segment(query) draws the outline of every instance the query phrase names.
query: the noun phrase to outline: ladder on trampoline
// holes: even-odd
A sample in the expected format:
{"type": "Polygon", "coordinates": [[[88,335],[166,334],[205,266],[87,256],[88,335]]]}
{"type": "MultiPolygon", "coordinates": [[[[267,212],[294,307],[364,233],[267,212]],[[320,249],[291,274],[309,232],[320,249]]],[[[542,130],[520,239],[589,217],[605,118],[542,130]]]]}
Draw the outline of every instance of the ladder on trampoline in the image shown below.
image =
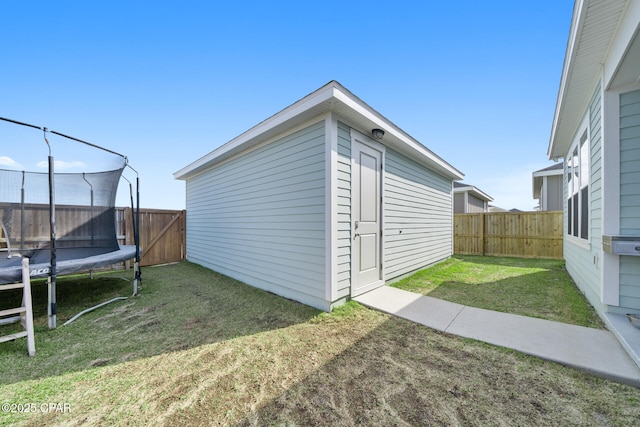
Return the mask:
{"type": "Polygon", "coordinates": [[[0,310],[0,325],[15,323],[19,322],[25,330],[0,337],[0,343],[13,340],[27,336],[27,346],[29,356],[35,356],[35,343],[33,323],[33,316],[29,267],[29,260],[26,258],[22,258],[22,282],[11,284],[0,285],[0,291],[5,291],[15,289],[23,289],[23,297],[21,306],[16,308],[0,310]]]}

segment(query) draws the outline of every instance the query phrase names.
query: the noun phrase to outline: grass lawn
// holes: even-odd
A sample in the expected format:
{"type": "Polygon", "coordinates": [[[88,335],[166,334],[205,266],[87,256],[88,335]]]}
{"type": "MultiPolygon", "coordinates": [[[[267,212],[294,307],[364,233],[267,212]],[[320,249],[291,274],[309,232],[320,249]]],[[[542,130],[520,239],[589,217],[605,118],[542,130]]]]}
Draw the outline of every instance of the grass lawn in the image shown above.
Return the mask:
{"type": "MultiPolygon", "coordinates": [[[[46,284],[34,285],[34,301],[37,308],[36,357],[27,357],[25,338],[0,345],[0,403],[35,404],[36,412],[0,412],[0,425],[172,425],[320,425],[343,426],[366,425],[416,425],[635,426],[640,418],[640,390],[512,351],[441,333],[349,302],[330,315],[256,289],[187,262],[143,270],[142,295],[107,305],[51,332],[46,327],[46,284]],[[57,403],[61,406],[45,406],[42,412],[41,404],[57,403]]],[[[95,302],[130,294],[130,283],[103,275],[97,280],[64,279],[59,282],[59,324],[95,302]]],[[[0,308],[9,303],[3,298],[0,308]]]]}
{"type": "Polygon", "coordinates": [[[456,256],[447,261],[424,270],[393,284],[394,287],[469,306],[510,313],[596,328],[605,328],[601,320],[571,279],[564,267],[564,262],[560,260],[514,258],[506,257],[456,256]]]}

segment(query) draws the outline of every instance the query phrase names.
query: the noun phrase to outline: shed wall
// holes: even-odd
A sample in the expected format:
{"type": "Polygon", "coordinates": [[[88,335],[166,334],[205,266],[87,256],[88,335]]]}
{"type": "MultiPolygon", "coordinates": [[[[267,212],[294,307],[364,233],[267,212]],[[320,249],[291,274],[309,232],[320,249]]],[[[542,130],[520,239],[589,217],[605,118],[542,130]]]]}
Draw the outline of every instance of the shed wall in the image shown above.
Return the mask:
{"type": "Polygon", "coordinates": [[[339,299],[350,295],[351,273],[351,146],[350,127],[338,121],[338,162],[337,166],[338,184],[337,231],[338,237],[337,258],[338,256],[337,287],[337,295],[339,299]]]}
{"type": "MultiPolygon", "coordinates": [[[[640,236],[640,90],[620,95],[620,235],[640,236]]],[[[620,306],[625,308],[640,309],[640,257],[628,256],[619,256],[620,276],[620,306]]]]}
{"type": "Polygon", "coordinates": [[[249,284],[321,309],[327,309],[325,293],[325,127],[322,121],[243,154],[187,180],[186,184],[187,216],[187,256],[189,260],[249,284]]]}
{"type": "Polygon", "coordinates": [[[385,170],[383,195],[384,199],[384,281],[390,280],[445,259],[452,255],[453,224],[452,203],[452,181],[422,166],[410,159],[390,149],[386,149],[385,170]]]}

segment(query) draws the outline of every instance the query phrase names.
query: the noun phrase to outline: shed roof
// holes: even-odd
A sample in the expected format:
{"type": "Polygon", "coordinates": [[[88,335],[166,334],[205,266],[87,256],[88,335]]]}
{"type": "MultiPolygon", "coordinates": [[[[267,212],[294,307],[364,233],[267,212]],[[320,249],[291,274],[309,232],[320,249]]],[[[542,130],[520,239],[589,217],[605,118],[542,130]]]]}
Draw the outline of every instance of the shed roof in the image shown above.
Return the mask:
{"type": "MultiPolygon", "coordinates": [[[[630,4],[638,5],[628,0],[576,0],[572,20],[552,127],[548,151],[549,158],[554,159],[565,155],[572,141],[573,137],[598,81],[602,75],[602,69],[611,51],[614,40],[621,28],[621,23],[630,4]]],[[[632,69],[632,63],[623,69],[632,69]]]]}
{"type": "Polygon", "coordinates": [[[370,131],[375,128],[383,129],[385,133],[381,143],[407,156],[421,164],[453,180],[462,179],[464,175],[458,170],[405,132],[389,120],[368,105],[336,81],[332,81],[272,116],[173,174],[175,178],[185,180],[265,140],[283,132],[292,127],[329,112],[334,112],[362,130],[370,131]]]}

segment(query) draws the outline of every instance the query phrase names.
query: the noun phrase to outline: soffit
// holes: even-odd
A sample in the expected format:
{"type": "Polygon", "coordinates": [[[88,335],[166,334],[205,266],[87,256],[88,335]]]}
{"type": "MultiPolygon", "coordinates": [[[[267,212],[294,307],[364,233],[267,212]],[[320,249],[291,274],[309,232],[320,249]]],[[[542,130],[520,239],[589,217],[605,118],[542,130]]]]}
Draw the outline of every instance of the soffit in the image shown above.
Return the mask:
{"type": "Polygon", "coordinates": [[[548,152],[549,158],[558,158],[564,156],[572,141],[575,132],[593,94],[601,74],[602,67],[618,28],[627,4],[629,0],[584,0],[576,2],[562,75],[548,152]]]}

